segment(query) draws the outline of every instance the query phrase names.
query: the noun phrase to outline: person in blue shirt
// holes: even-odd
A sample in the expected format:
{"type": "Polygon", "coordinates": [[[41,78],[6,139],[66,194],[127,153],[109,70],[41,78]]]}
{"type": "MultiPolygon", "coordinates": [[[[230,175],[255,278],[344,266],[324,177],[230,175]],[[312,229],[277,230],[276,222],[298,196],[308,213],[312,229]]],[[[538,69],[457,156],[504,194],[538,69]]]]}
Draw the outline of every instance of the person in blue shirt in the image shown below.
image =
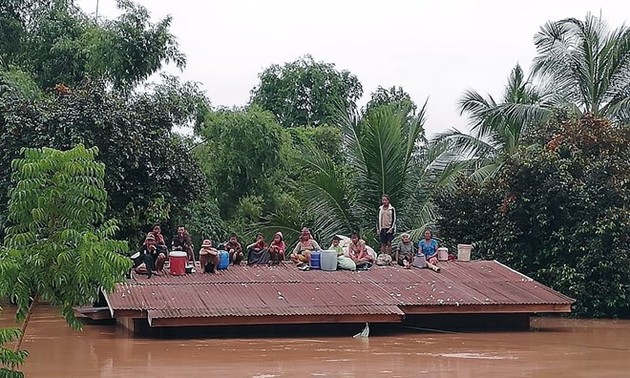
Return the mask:
{"type": "Polygon", "coordinates": [[[423,253],[426,257],[426,261],[431,264],[437,264],[438,260],[438,256],[437,252],[438,248],[438,243],[433,237],[432,231],[427,228],[424,232],[424,239],[421,239],[418,244],[418,251],[423,253]]]}

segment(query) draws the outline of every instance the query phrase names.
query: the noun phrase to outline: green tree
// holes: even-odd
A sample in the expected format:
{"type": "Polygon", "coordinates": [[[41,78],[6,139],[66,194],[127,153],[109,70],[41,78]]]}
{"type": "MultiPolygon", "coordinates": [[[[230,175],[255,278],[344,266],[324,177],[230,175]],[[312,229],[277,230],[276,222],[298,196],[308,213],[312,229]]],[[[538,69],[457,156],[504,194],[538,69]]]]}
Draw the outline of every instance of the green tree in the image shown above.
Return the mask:
{"type": "Polygon", "coordinates": [[[501,191],[496,188],[493,181],[481,182],[465,175],[458,175],[453,185],[438,191],[434,198],[437,216],[437,223],[441,245],[453,250],[461,243],[466,244],[475,243],[476,247],[474,251],[478,258],[486,257],[479,254],[486,252],[478,245],[496,232],[495,226],[500,204],[503,198],[501,191]]]}
{"type": "Polygon", "coordinates": [[[574,308],[576,315],[602,317],[630,317],[630,253],[627,247],[630,230],[630,213],[626,205],[630,199],[630,151],[627,147],[630,131],[625,127],[615,127],[608,121],[586,117],[578,121],[568,120],[557,122],[532,130],[523,147],[508,159],[492,181],[483,184],[480,190],[465,186],[458,187],[451,197],[438,199],[441,216],[440,228],[447,239],[459,242],[473,242],[478,257],[497,259],[547,285],[578,300],[574,308]]]}
{"type": "Polygon", "coordinates": [[[424,107],[419,110],[417,117],[410,119],[405,111],[399,111],[391,107],[382,107],[371,112],[364,118],[352,117],[338,120],[343,131],[347,165],[337,164],[328,156],[316,150],[305,151],[302,157],[303,171],[308,172],[306,179],[300,183],[300,198],[307,214],[311,215],[315,231],[322,240],[328,240],[335,233],[361,230],[369,240],[370,235],[374,236],[376,213],[382,194],[388,193],[398,210],[399,230],[414,230],[414,234],[434,219],[433,207],[430,198],[433,183],[440,180],[428,169],[427,154],[418,153],[417,146],[423,139],[424,107]]]}
{"type": "Polygon", "coordinates": [[[19,96],[32,101],[38,100],[44,97],[44,93],[34,81],[31,76],[31,75],[17,68],[11,68],[7,70],[0,70],[0,99],[9,93],[15,96],[19,96]]]}
{"type": "Polygon", "coordinates": [[[533,79],[526,78],[518,64],[511,74],[502,101],[497,103],[491,95],[485,98],[476,91],[468,90],[460,101],[460,111],[470,117],[472,133],[468,134],[453,129],[438,136],[437,141],[451,145],[441,159],[448,161],[467,161],[473,177],[480,179],[488,179],[493,175],[509,155],[515,152],[530,127],[550,121],[558,113],[578,117],[587,114],[607,118],[621,125],[630,122],[630,39],[630,29],[624,25],[610,32],[604,21],[589,14],[584,21],[566,19],[547,23],[534,37],[537,53],[533,63],[533,79]]]}
{"type": "Polygon", "coordinates": [[[292,146],[291,151],[295,154],[288,159],[292,162],[296,162],[297,156],[306,149],[316,149],[328,155],[336,162],[340,162],[343,160],[342,151],[342,132],[338,127],[326,125],[313,127],[301,126],[288,129],[289,134],[291,135],[292,146]]]}
{"type": "Polygon", "coordinates": [[[100,152],[98,160],[105,163],[105,185],[110,195],[108,215],[121,220],[120,238],[138,240],[142,237],[142,229],[148,229],[153,222],[166,223],[172,218],[184,218],[185,205],[205,195],[207,185],[203,174],[191,151],[193,143],[173,133],[173,127],[195,114],[186,112],[170,97],[148,92],[133,96],[108,91],[103,82],[87,82],[82,86],[68,89],[38,101],[33,102],[12,93],[0,98],[0,188],[0,206],[6,209],[8,180],[10,176],[10,162],[18,156],[22,147],[50,147],[66,150],[80,143],[97,146],[100,152]]]}
{"type": "Polygon", "coordinates": [[[537,54],[533,63],[533,72],[543,84],[548,84],[562,101],[561,105],[569,109],[570,113],[579,115],[590,114],[596,117],[607,118],[619,124],[630,124],[630,27],[623,25],[611,31],[602,19],[589,14],[584,21],[571,18],[550,22],[544,25],[534,38],[537,54]]]}
{"type": "Polygon", "coordinates": [[[363,95],[362,87],[356,76],[346,70],[338,71],[333,63],[316,62],[310,54],[293,62],[286,63],[282,66],[274,64],[263,71],[259,76],[260,82],[252,91],[251,102],[274,114],[278,122],[285,127],[320,125],[331,121],[338,110],[340,103],[344,108],[352,109],[356,106],[355,102],[363,95]]]}
{"type": "Polygon", "coordinates": [[[371,94],[371,98],[366,105],[364,109],[364,113],[367,113],[371,110],[383,106],[391,106],[398,110],[407,112],[411,117],[416,116],[417,106],[411,98],[411,96],[401,87],[392,86],[391,88],[386,88],[379,86],[376,91],[371,94]]]}
{"type": "Polygon", "coordinates": [[[0,57],[5,69],[13,66],[30,73],[41,88],[51,88],[60,82],[72,88],[88,77],[108,80],[116,88],[128,90],[160,69],[164,64],[173,63],[181,68],[185,65],[185,57],[178,49],[176,39],[169,31],[171,20],[170,16],[152,24],[147,9],[128,0],[119,0],[118,5],[123,14],[113,20],[101,20],[97,23],[80,9],[72,0],[50,0],[44,1],[22,0],[10,0],[0,3],[0,57]]]}
{"type": "Polygon", "coordinates": [[[122,13],[116,20],[104,20],[100,23],[87,30],[88,52],[87,72],[99,78],[104,78],[113,83],[115,88],[129,89],[148,78],[152,74],[159,71],[164,65],[171,63],[181,69],[186,65],[185,55],[179,51],[176,39],[169,31],[172,20],[172,16],[167,16],[154,24],[150,21],[150,12],[144,7],[129,0],[116,0],[122,13]]]}
{"type": "Polygon", "coordinates": [[[23,378],[24,374],[21,372],[16,370],[23,364],[29,353],[25,350],[13,350],[4,346],[5,344],[19,340],[20,336],[20,330],[16,328],[0,328],[0,377],[7,378],[23,378]]]}
{"type": "Polygon", "coordinates": [[[198,131],[205,142],[195,151],[205,171],[218,202],[221,216],[228,220],[238,213],[239,204],[250,206],[248,203],[241,203],[243,198],[262,195],[267,201],[276,189],[275,183],[271,178],[276,170],[282,167],[281,152],[288,140],[288,136],[275,120],[271,113],[263,111],[256,106],[244,109],[227,110],[223,109],[207,114],[204,124],[198,131]]]}
{"type": "MultiPolygon", "coordinates": [[[[117,229],[116,221],[106,220],[104,215],[107,207],[107,193],[104,188],[105,166],[94,159],[98,152],[96,148],[87,149],[80,145],[71,150],[61,151],[48,148],[23,150],[23,156],[12,163],[14,184],[10,192],[9,219],[0,266],[0,297],[14,297],[17,303],[16,320],[22,323],[15,349],[19,352],[32,310],[39,302],[44,301],[58,308],[70,326],[79,330],[82,324],[74,317],[73,307],[97,301],[100,289],[110,293],[118,282],[123,280],[132,262],[119,254],[127,251],[127,243],[112,239],[117,229]]],[[[3,354],[3,364],[8,358],[10,368],[24,360],[3,354]]],[[[7,335],[13,337],[17,335],[14,331],[3,331],[3,339],[8,342],[7,335]]]]}

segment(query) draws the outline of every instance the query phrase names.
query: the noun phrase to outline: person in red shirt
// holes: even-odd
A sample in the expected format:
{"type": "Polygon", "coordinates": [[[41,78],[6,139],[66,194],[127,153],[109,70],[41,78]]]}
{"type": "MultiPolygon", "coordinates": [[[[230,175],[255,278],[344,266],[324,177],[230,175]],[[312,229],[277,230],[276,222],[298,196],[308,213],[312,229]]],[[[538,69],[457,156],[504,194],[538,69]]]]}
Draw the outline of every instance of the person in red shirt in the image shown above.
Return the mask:
{"type": "Polygon", "coordinates": [[[274,238],[269,246],[270,263],[275,265],[279,263],[284,260],[285,254],[286,246],[283,240],[283,234],[279,231],[275,233],[274,238]]]}
{"type": "Polygon", "coordinates": [[[247,265],[262,264],[268,263],[269,259],[269,253],[267,244],[265,242],[264,235],[259,232],[256,236],[256,241],[253,243],[247,246],[247,265]]]}

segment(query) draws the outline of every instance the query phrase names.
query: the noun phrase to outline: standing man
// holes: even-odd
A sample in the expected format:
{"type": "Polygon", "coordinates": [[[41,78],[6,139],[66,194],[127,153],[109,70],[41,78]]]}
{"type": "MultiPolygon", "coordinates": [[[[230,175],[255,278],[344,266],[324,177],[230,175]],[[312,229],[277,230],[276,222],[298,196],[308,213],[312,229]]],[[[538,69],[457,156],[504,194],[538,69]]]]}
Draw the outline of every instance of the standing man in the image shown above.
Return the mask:
{"type": "Polygon", "coordinates": [[[184,226],[179,226],[177,230],[177,234],[173,237],[172,242],[172,250],[184,251],[187,255],[188,261],[195,262],[194,258],[193,247],[190,235],[184,226]]]}
{"type": "Polygon", "coordinates": [[[387,194],[383,194],[382,199],[382,204],[379,208],[377,226],[376,230],[380,240],[380,253],[386,253],[391,256],[392,254],[392,248],[391,244],[394,237],[395,229],[396,215],[394,207],[391,205],[389,196],[387,194]]]}

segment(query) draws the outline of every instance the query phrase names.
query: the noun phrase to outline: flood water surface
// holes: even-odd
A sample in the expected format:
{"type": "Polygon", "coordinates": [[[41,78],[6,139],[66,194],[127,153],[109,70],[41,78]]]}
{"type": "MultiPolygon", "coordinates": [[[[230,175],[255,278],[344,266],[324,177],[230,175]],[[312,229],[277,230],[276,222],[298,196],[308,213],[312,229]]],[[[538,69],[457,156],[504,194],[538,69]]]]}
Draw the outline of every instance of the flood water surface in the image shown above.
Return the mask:
{"type": "MultiPolygon", "coordinates": [[[[263,378],[286,377],[513,377],[630,377],[630,321],[596,320],[574,320],[550,318],[533,318],[531,332],[483,333],[397,332],[360,339],[348,335],[317,337],[295,335],[291,337],[218,339],[198,338],[176,339],[152,338],[134,338],[113,325],[85,325],[82,332],[73,332],[50,308],[40,308],[35,313],[26,334],[24,348],[31,353],[22,369],[28,377],[252,377],[263,378]]],[[[2,315],[0,325],[8,326],[10,306],[2,315]]]]}

